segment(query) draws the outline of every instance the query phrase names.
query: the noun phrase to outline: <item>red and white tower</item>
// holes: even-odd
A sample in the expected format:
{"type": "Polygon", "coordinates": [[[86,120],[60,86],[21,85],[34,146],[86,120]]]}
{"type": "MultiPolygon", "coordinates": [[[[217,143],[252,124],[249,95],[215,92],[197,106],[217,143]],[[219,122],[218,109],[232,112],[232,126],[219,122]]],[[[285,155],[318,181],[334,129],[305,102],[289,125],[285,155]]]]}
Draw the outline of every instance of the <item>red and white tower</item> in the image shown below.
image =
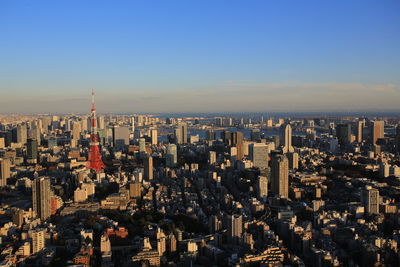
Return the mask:
{"type": "Polygon", "coordinates": [[[94,95],[94,91],[92,88],[92,98],[91,119],[91,126],[90,141],[90,145],[89,160],[86,167],[93,170],[97,173],[99,173],[103,168],[104,170],[105,166],[102,160],[100,152],[99,145],[97,127],[96,113],[95,108],[94,95]]]}

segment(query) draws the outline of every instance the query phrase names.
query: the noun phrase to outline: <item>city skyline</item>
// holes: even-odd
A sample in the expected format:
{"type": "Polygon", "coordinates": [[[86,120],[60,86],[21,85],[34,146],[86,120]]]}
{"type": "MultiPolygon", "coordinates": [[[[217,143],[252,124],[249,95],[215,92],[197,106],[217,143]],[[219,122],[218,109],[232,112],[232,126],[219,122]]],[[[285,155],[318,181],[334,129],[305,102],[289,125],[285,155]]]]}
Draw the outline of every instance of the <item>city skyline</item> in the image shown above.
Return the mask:
{"type": "Polygon", "coordinates": [[[82,3],[38,1],[1,3],[0,30],[4,33],[0,37],[0,56],[2,60],[0,67],[0,112],[57,113],[87,113],[88,93],[92,86],[97,91],[98,110],[105,113],[150,112],[227,112],[251,112],[284,111],[297,112],[346,110],[385,111],[399,111],[396,99],[400,98],[399,74],[400,20],[397,15],[400,5],[398,1],[336,1],[332,3],[311,2],[306,3],[254,1],[250,4],[237,1],[199,2],[155,2],[153,6],[145,3],[120,2],[116,5],[110,3],[87,1],[82,3]]]}

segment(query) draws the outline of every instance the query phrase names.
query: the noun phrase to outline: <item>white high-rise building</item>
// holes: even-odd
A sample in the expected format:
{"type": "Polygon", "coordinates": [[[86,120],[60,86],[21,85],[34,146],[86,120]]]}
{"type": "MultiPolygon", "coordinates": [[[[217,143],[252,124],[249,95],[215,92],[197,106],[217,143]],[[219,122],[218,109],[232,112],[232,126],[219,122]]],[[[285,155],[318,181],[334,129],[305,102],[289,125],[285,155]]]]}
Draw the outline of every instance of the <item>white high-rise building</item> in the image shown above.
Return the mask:
{"type": "Polygon", "coordinates": [[[282,153],[294,152],[294,149],[292,145],[292,129],[290,124],[288,123],[281,125],[280,130],[280,137],[279,139],[280,145],[282,149],[282,153]]]}

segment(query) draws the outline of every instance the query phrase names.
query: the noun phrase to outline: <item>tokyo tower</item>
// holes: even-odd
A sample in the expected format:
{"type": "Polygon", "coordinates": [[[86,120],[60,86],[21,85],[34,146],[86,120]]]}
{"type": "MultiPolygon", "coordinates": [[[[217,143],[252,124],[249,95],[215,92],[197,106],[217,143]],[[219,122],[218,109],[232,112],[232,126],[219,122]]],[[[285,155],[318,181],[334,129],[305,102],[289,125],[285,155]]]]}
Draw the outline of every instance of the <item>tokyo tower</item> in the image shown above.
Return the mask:
{"type": "Polygon", "coordinates": [[[99,173],[103,168],[104,170],[105,166],[102,160],[100,152],[99,145],[97,127],[96,113],[95,108],[94,95],[94,91],[92,88],[92,97],[91,118],[91,126],[90,141],[90,145],[89,160],[87,163],[86,167],[93,170],[97,173],[99,173]]]}

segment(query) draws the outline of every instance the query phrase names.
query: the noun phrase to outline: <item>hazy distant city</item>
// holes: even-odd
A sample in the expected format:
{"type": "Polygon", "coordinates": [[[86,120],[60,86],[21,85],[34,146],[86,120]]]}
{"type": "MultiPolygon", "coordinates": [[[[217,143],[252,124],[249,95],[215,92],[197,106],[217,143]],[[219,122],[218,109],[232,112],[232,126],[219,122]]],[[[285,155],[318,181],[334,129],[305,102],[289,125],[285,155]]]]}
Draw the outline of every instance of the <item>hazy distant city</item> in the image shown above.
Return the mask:
{"type": "Polygon", "coordinates": [[[369,0],[301,1],[279,0],[126,1],[0,0],[0,267],[66,266],[71,267],[187,267],[205,266],[264,267],[368,267],[400,267],[400,0],[369,0]]]}

